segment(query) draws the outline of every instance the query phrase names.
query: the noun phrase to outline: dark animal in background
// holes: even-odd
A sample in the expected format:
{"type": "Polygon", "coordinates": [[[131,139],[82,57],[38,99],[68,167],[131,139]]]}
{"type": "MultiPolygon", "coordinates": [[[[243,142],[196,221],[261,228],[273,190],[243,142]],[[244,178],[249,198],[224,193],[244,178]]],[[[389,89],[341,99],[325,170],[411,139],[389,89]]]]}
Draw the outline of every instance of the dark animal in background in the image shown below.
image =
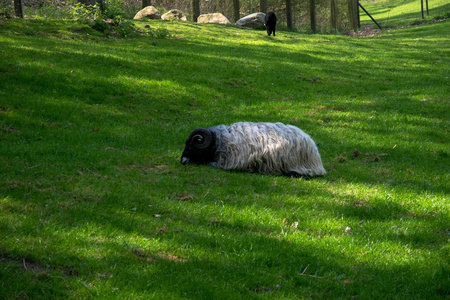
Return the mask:
{"type": "Polygon", "coordinates": [[[268,12],[265,17],[265,23],[267,31],[268,36],[270,36],[273,32],[273,36],[275,36],[276,26],[277,18],[274,12],[268,12]]]}
{"type": "Polygon", "coordinates": [[[297,127],[280,123],[266,123],[238,122],[229,126],[221,125],[205,128],[198,128],[192,131],[186,141],[185,146],[181,159],[182,164],[192,163],[209,165],[227,170],[235,170],[293,177],[303,177],[322,176],[326,174],[316,145],[310,136],[297,127]]]}

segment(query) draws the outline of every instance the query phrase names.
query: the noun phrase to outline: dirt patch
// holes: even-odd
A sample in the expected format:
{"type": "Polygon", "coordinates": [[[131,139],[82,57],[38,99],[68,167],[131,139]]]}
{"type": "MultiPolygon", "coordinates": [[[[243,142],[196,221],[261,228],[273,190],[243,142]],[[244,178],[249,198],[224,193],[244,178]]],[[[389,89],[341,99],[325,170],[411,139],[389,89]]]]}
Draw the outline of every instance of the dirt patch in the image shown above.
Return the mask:
{"type": "MultiPolygon", "coordinates": [[[[49,268],[40,263],[27,258],[18,259],[5,256],[0,254],[0,264],[5,263],[20,265],[25,271],[30,272],[34,272],[38,274],[45,272],[46,269],[49,268]]],[[[65,276],[74,277],[79,275],[79,271],[71,266],[61,266],[51,267],[50,265],[50,269],[55,270],[59,270],[63,272],[65,276]]]]}
{"type": "Polygon", "coordinates": [[[370,28],[370,26],[366,26],[357,31],[356,32],[352,31],[348,33],[349,36],[358,37],[367,36],[371,36],[379,34],[383,30],[370,28]]]}

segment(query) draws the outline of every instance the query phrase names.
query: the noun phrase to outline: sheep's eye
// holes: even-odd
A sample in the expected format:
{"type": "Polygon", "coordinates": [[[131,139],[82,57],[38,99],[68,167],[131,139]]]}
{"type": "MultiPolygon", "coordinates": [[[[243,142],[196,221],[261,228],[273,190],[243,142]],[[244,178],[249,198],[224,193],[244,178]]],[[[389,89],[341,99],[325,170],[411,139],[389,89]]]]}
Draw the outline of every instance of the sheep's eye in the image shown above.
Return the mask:
{"type": "Polygon", "coordinates": [[[194,141],[195,144],[202,144],[204,141],[204,139],[202,138],[196,138],[194,141]]]}

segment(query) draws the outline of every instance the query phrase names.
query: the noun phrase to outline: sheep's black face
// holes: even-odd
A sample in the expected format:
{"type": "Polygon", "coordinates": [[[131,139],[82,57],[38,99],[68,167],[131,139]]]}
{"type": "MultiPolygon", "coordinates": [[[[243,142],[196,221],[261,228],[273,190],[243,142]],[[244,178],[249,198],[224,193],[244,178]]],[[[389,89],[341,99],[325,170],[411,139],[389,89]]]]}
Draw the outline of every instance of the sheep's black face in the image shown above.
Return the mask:
{"type": "Polygon", "coordinates": [[[206,164],[214,161],[215,151],[216,150],[215,143],[215,139],[212,133],[206,129],[200,128],[195,130],[191,133],[186,141],[184,150],[182,154],[181,161],[182,164],[193,163],[202,164],[206,164]]]}

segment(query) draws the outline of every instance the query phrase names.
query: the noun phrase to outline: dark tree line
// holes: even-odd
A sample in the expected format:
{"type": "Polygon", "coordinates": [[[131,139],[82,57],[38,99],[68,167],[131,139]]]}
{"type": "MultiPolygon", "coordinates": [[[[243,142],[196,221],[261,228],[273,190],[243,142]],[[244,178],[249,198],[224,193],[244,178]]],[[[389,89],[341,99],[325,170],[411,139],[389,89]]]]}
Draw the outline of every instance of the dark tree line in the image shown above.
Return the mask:
{"type": "MultiPolygon", "coordinates": [[[[285,6],[285,16],[287,28],[292,31],[293,25],[292,10],[293,12],[292,0],[281,0],[285,6]]],[[[330,26],[336,30],[338,26],[338,12],[336,0],[330,0],[331,3],[330,8],[330,26]]],[[[311,25],[311,32],[317,32],[316,17],[316,0],[309,0],[309,13],[311,25]]],[[[349,9],[350,23],[352,28],[356,29],[356,24],[354,21],[356,17],[357,11],[357,6],[355,6],[356,0],[347,0],[349,9]]],[[[193,21],[196,22],[198,17],[200,14],[200,0],[192,0],[192,9],[193,21]]],[[[235,23],[240,17],[240,0],[232,0],[233,16],[235,23]]],[[[259,0],[259,11],[267,13],[267,0],[259,0]]],[[[150,0],[142,0],[143,5],[144,7],[144,2],[150,2],[150,0]]]]}
{"type": "MultiPolygon", "coordinates": [[[[282,13],[286,26],[290,30],[294,29],[293,22],[293,10],[298,14],[298,1],[294,0],[277,0],[277,7],[283,8],[277,14],[282,13]],[[292,7],[296,5],[297,7],[292,7]]],[[[346,14],[348,15],[348,21],[352,29],[356,30],[359,26],[359,10],[357,0],[343,0],[347,2],[346,14]]],[[[221,5],[231,5],[231,9],[228,16],[232,16],[235,22],[240,19],[241,9],[241,1],[243,2],[244,7],[249,4],[246,0],[221,0],[221,5]]],[[[339,13],[338,4],[336,3],[340,0],[330,0],[329,13],[329,24],[331,28],[337,29],[338,25],[339,13]]],[[[317,31],[316,18],[316,2],[320,2],[320,0],[306,0],[302,3],[308,4],[309,8],[308,12],[310,21],[311,31],[315,32],[317,31]]],[[[189,0],[185,1],[175,1],[179,4],[186,2],[190,5],[191,5],[188,10],[191,10],[193,22],[196,22],[201,12],[201,4],[200,0],[193,0],[190,4],[189,0]]],[[[14,0],[15,17],[23,18],[23,9],[22,0],[14,0]]],[[[101,10],[103,10],[103,0],[76,0],[79,2],[88,5],[98,4],[101,10]]],[[[266,13],[268,9],[267,0],[259,0],[259,11],[266,13]]],[[[140,0],[142,8],[152,5],[152,0],[140,0]]],[[[157,0],[154,2],[162,2],[157,0]]]]}

